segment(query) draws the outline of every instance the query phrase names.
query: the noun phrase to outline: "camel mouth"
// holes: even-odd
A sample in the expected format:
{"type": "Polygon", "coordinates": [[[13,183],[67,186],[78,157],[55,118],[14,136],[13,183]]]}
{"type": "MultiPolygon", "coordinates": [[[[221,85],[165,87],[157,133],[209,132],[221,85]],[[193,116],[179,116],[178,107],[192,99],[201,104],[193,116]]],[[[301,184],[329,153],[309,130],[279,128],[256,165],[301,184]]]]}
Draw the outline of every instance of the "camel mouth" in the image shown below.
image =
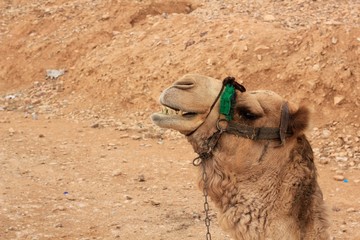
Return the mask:
{"type": "Polygon", "coordinates": [[[152,121],[158,126],[162,128],[167,128],[171,129],[176,130],[185,135],[197,128],[203,121],[202,114],[194,111],[189,111],[173,107],[167,106],[162,104],[160,112],[155,113],[151,115],[152,121]]]}
{"type": "Polygon", "coordinates": [[[180,109],[173,108],[168,106],[162,105],[160,114],[164,115],[173,116],[171,115],[179,116],[187,118],[191,118],[196,116],[197,114],[197,113],[189,111],[185,111],[180,109]]]}

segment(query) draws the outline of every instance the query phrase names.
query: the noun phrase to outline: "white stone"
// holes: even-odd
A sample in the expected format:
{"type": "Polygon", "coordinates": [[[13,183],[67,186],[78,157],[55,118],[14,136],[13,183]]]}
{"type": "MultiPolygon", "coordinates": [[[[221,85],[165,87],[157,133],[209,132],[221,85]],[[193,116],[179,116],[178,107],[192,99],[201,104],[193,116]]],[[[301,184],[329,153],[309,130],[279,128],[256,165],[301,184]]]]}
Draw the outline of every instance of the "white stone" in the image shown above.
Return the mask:
{"type": "Polygon", "coordinates": [[[342,181],[346,178],[342,175],[335,175],[333,176],[334,180],[338,181],[342,181]]]}
{"type": "Polygon", "coordinates": [[[263,20],[267,22],[271,22],[276,20],[276,19],[273,15],[267,14],[268,15],[264,15],[263,20]]]}
{"type": "Polygon", "coordinates": [[[339,105],[345,98],[345,97],[341,95],[336,95],[338,96],[335,96],[333,101],[334,103],[334,105],[339,105]]]}

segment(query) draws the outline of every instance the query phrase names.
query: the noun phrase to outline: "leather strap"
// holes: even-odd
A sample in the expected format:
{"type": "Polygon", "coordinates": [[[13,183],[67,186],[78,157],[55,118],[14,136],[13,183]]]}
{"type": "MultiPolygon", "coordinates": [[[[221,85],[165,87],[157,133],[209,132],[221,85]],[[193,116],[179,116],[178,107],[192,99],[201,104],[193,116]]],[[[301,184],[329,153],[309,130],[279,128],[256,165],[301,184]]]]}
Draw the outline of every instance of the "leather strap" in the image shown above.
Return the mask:
{"type": "Polygon", "coordinates": [[[281,114],[279,130],[279,134],[281,143],[281,145],[284,145],[285,143],[286,134],[288,129],[289,119],[289,112],[288,103],[286,102],[282,105],[281,114]]]}
{"type": "Polygon", "coordinates": [[[253,127],[235,122],[232,121],[228,123],[227,127],[225,128],[225,132],[233,134],[242,137],[248,138],[252,140],[280,140],[282,146],[285,142],[286,137],[292,136],[294,134],[288,130],[289,117],[289,113],[288,104],[285,102],[282,106],[280,122],[279,128],[262,127],[258,128],[253,127]]]}

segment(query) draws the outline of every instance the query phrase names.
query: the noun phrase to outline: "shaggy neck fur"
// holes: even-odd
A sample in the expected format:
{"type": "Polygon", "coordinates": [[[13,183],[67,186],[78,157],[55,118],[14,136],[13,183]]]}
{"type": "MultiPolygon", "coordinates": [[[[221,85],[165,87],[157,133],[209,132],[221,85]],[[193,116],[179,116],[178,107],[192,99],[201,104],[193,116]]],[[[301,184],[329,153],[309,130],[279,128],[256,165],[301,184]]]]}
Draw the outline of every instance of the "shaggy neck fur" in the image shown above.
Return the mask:
{"type": "MultiPolygon", "coordinates": [[[[225,230],[229,231],[236,240],[245,239],[305,239],[329,239],[326,230],[328,226],[324,212],[322,194],[316,179],[316,169],[313,162],[313,154],[310,146],[304,134],[288,141],[284,147],[273,147],[278,143],[272,142],[256,142],[247,139],[243,139],[225,134],[222,137],[213,153],[213,157],[205,162],[208,179],[207,186],[209,195],[214,203],[220,210],[219,223],[225,230]],[[251,147],[241,147],[242,145],[251,147]]],[[[189,138],[189,141],[197,152],[201,151],[205,146],[196,143],[204,143],[204,138],[199,141],[189,138]]],[[[205,184],[201,179],[199,184],[202,189],[205,184]]]]}

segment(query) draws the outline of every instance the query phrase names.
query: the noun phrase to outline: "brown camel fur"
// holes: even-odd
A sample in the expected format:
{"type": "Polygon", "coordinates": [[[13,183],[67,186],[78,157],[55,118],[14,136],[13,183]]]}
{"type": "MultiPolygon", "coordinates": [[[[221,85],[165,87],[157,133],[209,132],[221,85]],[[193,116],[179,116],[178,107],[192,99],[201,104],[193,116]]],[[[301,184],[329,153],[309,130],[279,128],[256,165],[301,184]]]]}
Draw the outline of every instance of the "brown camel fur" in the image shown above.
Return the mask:
{"type": "MultiPolygon", "coordinates": [[[[317,240],[330,239],[327,232],[328,224],[322,194],[317,181],[317,174],[312,149],[304,134],[309,120],[309,110],[304,106],[298,107],[288,102],[289,114],[287,132],[292,133],[286,136],[285,143],[280,146],[280,140],[270,139],[254,140],[225,132],[220,137],[209,159],[204,159],[205,169],[208,179],[206,184],[209,195],[219,210],[219,222],[222,228],[230,233],[234,239],[301,240],[317,240]]],[[[209,77],[193,74],[189,74],[184,76],[163,92],[160,98],[161,105],[166,106],[162,113],[156,113],[152,115],[153,122],[161,127],[177,130],[185,135],[197,154],[208,150],[209,140],[217,130],[217,122],[221,117],[219,113],[219,103],[217,97],[222,88],[222,82],[209,77]]],[[[270,91],[258,91],[244,92],[236,91],[236,99],[233,109],[233,122],[240,123],[246,126],[278,128],[280,123],[282,107],[286,101],[278,95],[270,91]]],[[[204,187],[204,181],[200,180],[200,188],[204,187]]],[[[226,125],[225,120],[220,123],[226,125]]]]}

